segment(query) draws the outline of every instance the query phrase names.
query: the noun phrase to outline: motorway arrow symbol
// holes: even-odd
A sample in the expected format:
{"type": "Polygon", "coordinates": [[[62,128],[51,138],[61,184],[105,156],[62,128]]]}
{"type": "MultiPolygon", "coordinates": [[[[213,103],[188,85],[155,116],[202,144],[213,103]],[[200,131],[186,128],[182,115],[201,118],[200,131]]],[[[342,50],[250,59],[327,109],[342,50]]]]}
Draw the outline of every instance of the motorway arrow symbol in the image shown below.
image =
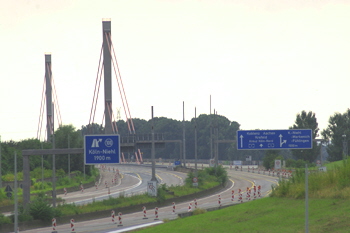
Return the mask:
{"type": "Polygon", "coordinates": [[[282,135],[282,134],[279,135],[280,141],[280,146],[281,148],[283,144],[286,143],[286,140],[284,140],[282,141],[283,136],[282,135]]]}
{"type": "Polygon", "coordinates": [[[241,148],[243,148],[243,140],[244,136],[242,135],[240,136],[241,142],[241,148]]]}
{"type": "Polygon", "coordinates": [[[258,145],[261,147],[263,147],[263,144],[258,145]]]}

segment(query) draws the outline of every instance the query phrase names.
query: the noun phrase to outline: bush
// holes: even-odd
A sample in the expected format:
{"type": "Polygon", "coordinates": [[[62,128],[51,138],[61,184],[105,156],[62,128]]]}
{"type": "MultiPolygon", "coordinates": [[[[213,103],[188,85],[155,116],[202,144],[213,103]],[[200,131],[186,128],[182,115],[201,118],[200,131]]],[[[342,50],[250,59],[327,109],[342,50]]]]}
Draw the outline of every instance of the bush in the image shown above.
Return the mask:
{"type": "MultiPolygon", "coordinates": [[[[20,205],[19,208],[18,217],[18,221],[20,222],[29,221],[33,220],[33,217],[29,214],[29,210],[28,209],[24,209],[23,205],[20,205]]],[[[11,218],[12,218],[12,222],[14,222],[14,215],[12,215],[11,218]]]]}
{"type": "Polygon", "coordinates": [[[215,167],[205,168],[205,170],[204,171],[209,175],[216,177],[216,180],[221,184],[223,184],[227,182],[228,180],[227,171],[221,166],[217,166],[215,167]]]}
{"type": "Polygon", "coordinates": [[[6,199],[7,199],[7,197],[5,191],[2,189],[0,189],[0,201],[2,201],[6,199]]]}
{"type": "Polygon", "coordinates": [[[162,185],[158,185],[157,192],[157,200],[158,202],[162,202],[166,200],[166,195],[167,189],[166,184],[160,184],[162,185]]]}
{"type": "Polygon", "coordinates": [[[66,175],[64,170],[62,168],[56,171],[56,177],[65,177],[65,175],[66,175]]]}
{"type": "Polygon", "coordinates": [[[205,209],[197,208],[193,211],[193,215],[197,215],[206,213],[208,211],[205,209]]]}
{"type": "Polygon", "coordinates": [[[2,214],[0,214],[0,227],[2,225],[11,223],[11,219],[10,218],[5,216],[2,214]]]}
{"type": "Polygon", "coordinates": [[[45,221],[49,221],[57,214],[55,210],[44,198],[39,195],[33,202],[29,204],[29,213],[33,218],[34,219],[39,219],[45,221]]]}
{"type": "Polygon", "coordinates": [[[34,190],[44,190],[49,188],[51,187],[47,184],[49,183],[43,182],[36,182],[35,184],[34,182],[33,188],[34,186],[34,190]]]}
{"type": "Polygon", "coordinates": [[[59,179],[58,178],[57,184],[58,186],[62,186],[69,185],[71,183],[69,177],[63,177],[59,179]]]}
{"type": "Polygon", "coordinates": [[[295,166],[296,162],[296,161],[292,159],[287,159],[286,162],[286,167],[293,168],[297,167],[295,166]]]}

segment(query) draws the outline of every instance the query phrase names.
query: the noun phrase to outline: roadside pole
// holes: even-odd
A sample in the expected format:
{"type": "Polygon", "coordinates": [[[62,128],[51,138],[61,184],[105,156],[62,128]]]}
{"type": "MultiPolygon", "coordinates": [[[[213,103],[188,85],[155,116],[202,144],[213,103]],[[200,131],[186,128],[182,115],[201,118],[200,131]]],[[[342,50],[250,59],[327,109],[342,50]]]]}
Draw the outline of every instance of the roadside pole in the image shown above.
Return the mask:
{"type": "Polygon", "coordinates": [[[196,107],[195,109],[195,136],[194,134],[195,140],[195,177],[198,178],[197,165],[197,130],[196,115],[196,107]]]}
{"type": "Polygon", "coordinates": [[[309,226],[308,221],[308,166],[306,162],[305,167],[305,233],[306,233],[310,232],[308,230],[308,224],[309,226]]]}
{"type": "Polygon", "coordinates": [[[17,153],[15,150],[14,161],[14,203],[15,201],[14,208],[14,232],[17,233],[18,233],[18,209],[17,186],[17,153]]]}
{"type": "Polygon", "coordinates": [[[151,119],[152,123],[151,130],[152,141],[151,152],[152,168],[152,176],[151,181],[157,181],[155,173],[155,150],[154,133],[154,129],[153,112],[153,106],[151,106],[151,119]]]}
{"type": "Polygon", "coordinates": [[[2,178],[1,164],[2,157],[1,156],[1,135],[0,137],[0,190],[2,187],[2,181],[1,176],[2,178]]]}

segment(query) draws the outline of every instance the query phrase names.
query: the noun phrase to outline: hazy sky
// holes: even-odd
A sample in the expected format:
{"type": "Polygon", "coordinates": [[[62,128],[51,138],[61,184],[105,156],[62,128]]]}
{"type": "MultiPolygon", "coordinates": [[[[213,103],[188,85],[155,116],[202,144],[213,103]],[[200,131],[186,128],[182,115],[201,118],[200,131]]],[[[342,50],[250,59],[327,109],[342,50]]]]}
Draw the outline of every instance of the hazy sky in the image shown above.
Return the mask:
{"type": "MultiPolygon", "coordinates": [[[[45,71],[44,54],[49,51],[52,55],[52,67],[63,124],[72,124],[77,128],[87,124],[89,119],[102,40],[102,18],[111,18],[112,37],[132,117],[149,120],[151,116],[151,106],[154,106],[154,115],[182,120],[182,101],[185,101],[185,119],[190,120],[194,115],[194,108],[197,107],[197,115],[209,112],[209,97],[212,96],[212,107],[232,121],[237,121],[243,129],[286,129],[294,123],[296,114],[303,110],[315,112],[321,130],[327,127],[329,117],[337,112],[344,113],[349,106],[350,46],[350,1],[324,0],[239,0],[226,1],[128,0],[103,0],[99,1],[75,0],[46,1],[18,0],[14,1],[0,0],[0,133],[2,140],[36,138],[45,71]]],[[[122,106],[115,79],[113,86],[113,111],[122,106]]],[[[100,101],[95,123],[102,123],[103,102],[100,101]]],[[[98,99],[103,100],[102,88],[98,99]]]]}

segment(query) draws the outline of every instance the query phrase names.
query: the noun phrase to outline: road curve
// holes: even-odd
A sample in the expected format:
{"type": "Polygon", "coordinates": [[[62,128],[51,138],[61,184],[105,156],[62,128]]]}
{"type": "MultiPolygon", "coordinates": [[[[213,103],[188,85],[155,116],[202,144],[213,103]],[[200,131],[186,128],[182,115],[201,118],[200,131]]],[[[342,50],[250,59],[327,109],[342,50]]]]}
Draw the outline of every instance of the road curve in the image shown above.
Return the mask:
{"type": "MultiPolygon", "coordinates": [[[[254,200],[254,193],[253,195],[254,186],[261,186],[261,197],[256,194],[255,197],[259,198],[269,195],[271,189],[271,185],[277,185],[278,183],[276,177],[244,171],[237,171],[228,169],[228,174],[232,184],[229,188],[219,193],[202,198],[196,200],[197,204],[197,208],[205,208],[205,209],[217,207],[221,204],[222,206],[236,204],[240,204],[238,189],[241,189],[243,203],[249,201],[247,195],[247,188],[252,190],[250,200],[254,200]],[[234,199],[232,199],[232,191],[234,191],[234,199]],[[221,203],[219,205],[219,194],[221,203]]],[[[114,224],[110,216],[93,220],[75,223],[75,232],[92,232],[96,233],[103,232],[111,232],[109,233],[121,232],[129,227],[155,222],[155,214],[154,210],[148,210],[147,215],[148,219],[144,219],[144,214],[141,209],[139,212],[128,214],[122,216],[122,222],[123,226],[117,226],[117,214],[116,216],[114,224]]],[[[188,212],[190,203],[192,204],[192,211],[195,207],[195,202],[193,202],[176,203],[175,215],[173,212],[173,206],[168,206],[160,208],[158,210],[159,219],[176,219],[178,213],[184,213],[188,212]]],[[[57,227],[58,232],[62,233],[71,232],[70,223],[62,224],[57,227]]],[[[40,233],[49,232],[53,229],[50,226],[45,228],[41,228],[20,232],[33,233],[40,233]]],[[[142,171],[141,167],[137,172],[142,171]]],[[[169,171],[164,171],[162,172],[166,173],[169,171]]]]}

